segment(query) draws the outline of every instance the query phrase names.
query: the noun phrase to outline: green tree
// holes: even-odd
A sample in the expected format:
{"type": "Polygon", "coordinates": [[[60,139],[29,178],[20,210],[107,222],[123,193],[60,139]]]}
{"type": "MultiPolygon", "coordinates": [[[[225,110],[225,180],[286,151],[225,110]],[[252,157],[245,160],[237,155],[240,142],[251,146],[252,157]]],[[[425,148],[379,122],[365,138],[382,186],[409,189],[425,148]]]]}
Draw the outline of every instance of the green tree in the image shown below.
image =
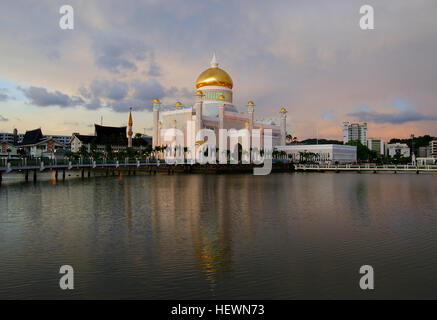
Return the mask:
{"type": "Polygon", "coordinates": [[[347,143],[347,145],[354,146],[358,147],[357,148],[357,160],[360,162],[366,162],[370,160],[372,152],[367,146],[363,145],[360,141],[356,140],[355,141],[351,141],[347,143]]]}
{"type": "Polygon", "coordinates": [[[111,159],[113,158],[113,154],[111,145],[110,144],[106,144],[105,147],[105,156],[107,159],[111,159]]]}
{"type": "Polygon", "coordinates": [[[88,147],[87,149],[86,145],[82,145],[79,149],[79,152],[78,152],[80,156],[86,158],[84,157],[88,157],[88,147]]]}

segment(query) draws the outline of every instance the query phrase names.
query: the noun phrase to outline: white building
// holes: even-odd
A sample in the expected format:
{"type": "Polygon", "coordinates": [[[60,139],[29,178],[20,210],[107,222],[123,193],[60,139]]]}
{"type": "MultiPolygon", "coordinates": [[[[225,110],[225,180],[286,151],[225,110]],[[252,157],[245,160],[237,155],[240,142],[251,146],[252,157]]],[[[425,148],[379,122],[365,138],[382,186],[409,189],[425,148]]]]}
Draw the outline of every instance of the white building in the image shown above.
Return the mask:
{"type": "MultiPolygon", "coordinates": [[[[17,129],[16,130],[15,128],[13,133],[0,133],[0,142],[7,142],[13,144],[17,144],[22,143],[24,136],[24,134],[18,134],[17,129]]],[[[48,138],[52,138],[66,147],[70,145],[71,136],[53,135],[46,135],[43,137],[48,138]]]]}
{"type": "Polygon", "coordinates": [[[399,156],[402,157],[406,158],[410,157],[411,153],[410,152],[410,148],[407,144],[399,143],[395,143],[391,144],[388,144],[386,145],[387,155],[391,157],[399,156]]]}
{"type": "Polygon", "coordinates": [[[367,147],[371,150],[376,152],[380,155],[385,155],[385,143],[383,140],[379,139],[368,139],[367,142],[367,147]]]}
{"type": "Polygon", "coordinates": [[[431,157],[436,158],[437,158],[437,139],[430,141],[430,153],[431,157]]]}
{"type": "Polygon", "coordinates": [[[69,147],[70,146],[70,142],[72,137],[70,136],[51,135],[50,135],[49,136],[45,136],[46,138],[50,138],[50,137],[64,145],[65,147],[69,147]]]}
{"type": "Polygon", "coordinates": [[[362,123],[364,124],[345,122],[343,124],[343,138],[344,144],[346,144],[351,141],[360,141],[365,147],[367,144],[367,123],[362,123]]]}
{"type": "Polygon", "coordinates": [[[1,158],[10,157],[14,157],[18,156],[18,147],[11,143],[7,142],[0,142],[0,156],[1,158]]]}
{"type": "MultiPolygon", "coordinates": [[[[286,145],[286,127],[287,109],[278,107],[277,112],[280,121],[261,122],[263,121],[255,121],[255,105],[252,100],[247,103],[245,112],[239,112],[233,102],[233,81],[229,74],[224,70],[220,68],[215,55],[214,55],[209,68],[202,72],[198,77],[196,83],[195,106],[185,106],[179,101],[175,103],[174,109],[164,111],[158,98],[153,101],[153,147],[166,145],[161,133],[165,129],[180,129],[184,134],[184,146],[188,146],[205,141],[193,141],[197,132],[202,129],[209,129],[213,131],[217,138],[217,145],[219,145],[218,141],[220,129],[248,129],[249,133],[254,129],[259,129],[262,142],[267,129],[272,130],[272,145],[286,145]],[[195,122],[191,132],[187,125],[189,121],[195,122]],[[191,137],[190,142],[187,137],[191,137]],[[194,130],[194,134],[190,133],[194,130]]],[[[276,109],[272,106],[268,106],[272,110],[276,109]]]]}
{"type": "Polygon", "coordinates": [[[13,144],[16,144],[21,142],[24,136],[24,134],[18,134],[17,129],[16,130],[15,128],[13,133],[5,133],[7,132],[0,133],[0,142],[5,142],[13,144]]]}
{"type": "Polygon", "coordinates": [[[334,144],[327,145],[298,145],[276,146],[275,149],[279,151],[285,151],[287,155],[291,155],[292,162],[301,162],[306,161],[317,162],[323,164],[349,164],[357,162],[357,147],[355,146],[338,145],[334,144]]]}

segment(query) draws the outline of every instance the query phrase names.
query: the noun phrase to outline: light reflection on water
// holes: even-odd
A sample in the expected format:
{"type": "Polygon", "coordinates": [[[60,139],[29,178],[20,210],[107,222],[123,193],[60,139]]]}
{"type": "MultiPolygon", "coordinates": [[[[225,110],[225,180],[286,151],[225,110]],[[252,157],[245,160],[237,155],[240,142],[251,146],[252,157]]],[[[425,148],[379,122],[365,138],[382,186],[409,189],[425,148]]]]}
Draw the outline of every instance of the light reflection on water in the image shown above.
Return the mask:
{"type": "Polygon", "coordinates": [[[246,175],[175,175],[107,177],[51,182],[6,185],[0,188],[0,298],[83,298],[210,299],[373,298],[437,298],[437,282],[435,275],[437,264],[437,178],[431,175],[284,174],[273,174],[266,177],[246,175]],[[363,292],[358,288],[359,266],[370,263],[375,269],[375,292],[363,292]],[[67,293],[58,289],[59,266],[71,264],[75,270],[75,290],[67,293]]]}

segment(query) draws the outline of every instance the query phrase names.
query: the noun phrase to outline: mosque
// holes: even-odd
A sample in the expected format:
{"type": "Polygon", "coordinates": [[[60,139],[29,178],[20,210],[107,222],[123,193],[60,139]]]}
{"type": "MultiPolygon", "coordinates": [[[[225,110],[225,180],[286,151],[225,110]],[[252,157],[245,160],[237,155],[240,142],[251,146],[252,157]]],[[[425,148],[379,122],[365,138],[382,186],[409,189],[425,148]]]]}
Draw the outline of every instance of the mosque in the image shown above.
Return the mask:
{"type": "Polygon", "coordinates": [[[252,100],[247,103],[247,112],[238,112],[233,103],[233,82],[231,77],[225,70],[221,69],[214,54],[209,68],[202,72],[198,77],[196,83],[195,105],[190,107],[185,106],[179,101],[175,103],[174,109],[170,110],[163,110],[159,99],[153,100],[153,147],[167,145],[162,136],[161,132],[165,129],[170,129],[175,128],[181,130],[184,134],[184,142],[186,147],[190,144],[186,142],[188,138],[187,125],[188,121],[194,122],[195,126],[195,133],[202,129],[209,129],[213,130],[218,140],[220,129],[234,129],[238,130],[246,128],[252,133],[252,129],[259,129],[261,134],[261,141],[263,141],[264,134],[264,130],[268,129],[272,129],[272,146],[286,146],[286,123],[287,111],[284,107],[279,110],[280,119],[280,123],[256,121],[254,119],[255,105],[252,100]]]}

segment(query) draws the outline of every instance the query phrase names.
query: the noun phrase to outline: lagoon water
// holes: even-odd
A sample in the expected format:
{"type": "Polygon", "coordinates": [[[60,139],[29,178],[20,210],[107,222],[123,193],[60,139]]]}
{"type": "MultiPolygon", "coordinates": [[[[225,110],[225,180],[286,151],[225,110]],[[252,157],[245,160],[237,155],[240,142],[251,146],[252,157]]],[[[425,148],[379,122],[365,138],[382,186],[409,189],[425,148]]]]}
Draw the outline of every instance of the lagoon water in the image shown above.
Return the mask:
{"type": "Polygon", "coordinates": [[[0,299],[69,298],[212,299],[387,298],[437,298],[437,175],[383,174],[296,174],[274,174],[264,177],[248,175],[169,175],[116,177],[101,177],[69,180],[55,184],[48,181],[5,184],[0,188],[0,299]],[[370,264],[375,270],[375,291],[362,291],[359,287],[359,267],[370,264]],[[60,265],[71,265],[75,272],[75,289],[70,291],[59,290],[60,265]]]}

